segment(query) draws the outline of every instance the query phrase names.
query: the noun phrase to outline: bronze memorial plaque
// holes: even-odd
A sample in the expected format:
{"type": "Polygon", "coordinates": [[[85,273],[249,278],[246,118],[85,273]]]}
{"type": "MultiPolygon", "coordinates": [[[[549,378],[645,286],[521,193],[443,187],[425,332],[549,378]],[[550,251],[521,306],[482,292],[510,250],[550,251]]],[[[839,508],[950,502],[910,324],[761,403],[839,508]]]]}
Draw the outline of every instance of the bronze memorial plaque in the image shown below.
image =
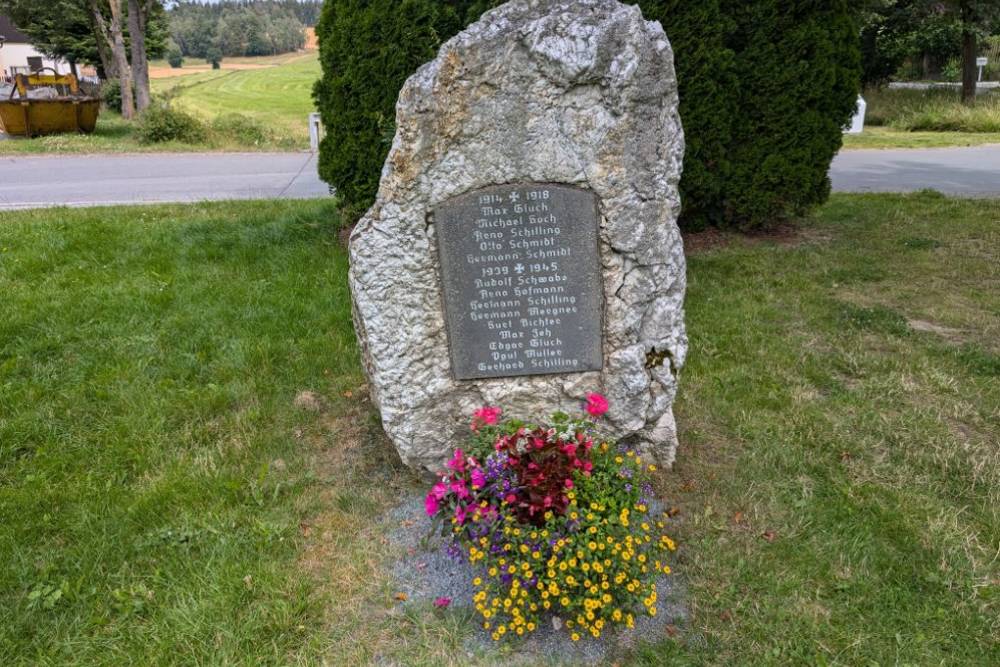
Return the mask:
{"type": "Polygon", "coordinates": [[[563,185],[528,183],[490,187],[458,196],[438,206],[434,212],[438,242],[448,337],[453,373],[458,380],[592,371],[602,369],[603,294],[598,244],[599,220],[596,195],[584,189],[563,185]]]}

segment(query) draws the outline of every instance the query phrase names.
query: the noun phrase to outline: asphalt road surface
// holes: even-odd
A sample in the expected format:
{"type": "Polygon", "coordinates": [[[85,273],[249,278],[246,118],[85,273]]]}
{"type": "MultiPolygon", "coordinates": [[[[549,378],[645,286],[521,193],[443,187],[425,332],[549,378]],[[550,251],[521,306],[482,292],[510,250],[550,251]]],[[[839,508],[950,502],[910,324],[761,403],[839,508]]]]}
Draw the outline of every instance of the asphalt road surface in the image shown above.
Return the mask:
{"type": "MultiPolygon", "coordinates": [[[[307,198],[329,196],[328,187],[317,177],[315,154],[301,153],[223,153],[185,154],[0,156],[0,211],[53,206],[76,206],[264,198],[307,198]]],[[[847,192],[905,192],[929,188],[958,196],[1000,196],[1000,145],[963,148],[843,151],[834,161],[831,171],[834,190],[847,192]]]]}
{"type": "Polygon", "coordinates": [[[842,151],[835,159],[831,169],[831,177],[834,191],[859,192],[908,192],[926,189],[932,189],[949,195],[975,197],[1000,196],[1000,145],[986,145],[977,147],[883,150],[871,149],[842,151]]]}
{"type": "Polygon", "coordinates": [[[50,206],[80,206],[212,200],[321,197],[330,195],[328,188],[316,175],[316,155],[304,152],[292,153],[235,153],[111,155],[86,155],[0,156],[0,210],[34,208],[50,206]]]}

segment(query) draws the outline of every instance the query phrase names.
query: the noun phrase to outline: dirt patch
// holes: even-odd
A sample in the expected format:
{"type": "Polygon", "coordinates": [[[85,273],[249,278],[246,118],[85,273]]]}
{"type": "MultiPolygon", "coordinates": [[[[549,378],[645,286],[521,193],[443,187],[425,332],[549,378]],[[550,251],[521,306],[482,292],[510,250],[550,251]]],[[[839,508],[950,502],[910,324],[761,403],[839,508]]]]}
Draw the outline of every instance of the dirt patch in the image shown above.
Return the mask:
{"type": "Polygon", "coordinates": [[[794,247],[810,241],[826,240],[798,224],[786,223],[764,230],[756,230],[741,232],[727,231],[711,228],[695,232],[682,231],[685,253],[690,256],[734,245],[752,246],[764,243],[769,243],[774,245],[794,247]]]}
{"type": "Polygon", "coordinates": [[[917,332],[932,333],[952,342],[959,343],[964,342],[964,330],[945,327],[928,321],[916,319],[906,320],[910,328],[917,332]]]}
{"type": "Polygon", "coordinates": [[[299,409],[311,412],[318,412],[322,411],[324,402],[321,396],[312,391],[306,390],[298,393],[293,402],[294,406],[299,409]]]}

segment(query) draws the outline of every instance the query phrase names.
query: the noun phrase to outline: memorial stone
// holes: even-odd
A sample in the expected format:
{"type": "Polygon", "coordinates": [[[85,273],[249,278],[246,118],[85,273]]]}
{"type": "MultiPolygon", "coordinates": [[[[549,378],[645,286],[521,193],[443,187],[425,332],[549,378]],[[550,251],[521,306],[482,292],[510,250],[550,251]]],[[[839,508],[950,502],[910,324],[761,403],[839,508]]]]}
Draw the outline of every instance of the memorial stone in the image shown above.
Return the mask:
{"type": "Polygon", "coordinates": [[[680,205],[677,189],[684,151],[671,49],[659,23],[644,21],[638,8],[612,0],[515,0],[485,14],[479,21],[441,47],[440,54],[406,82],[397,105],[397,133],[384,168],[377,200],[352,233],[350,278],[357,334],[372,395],[387,433],[405,462],[420,471],[434,472],[467,435],[472,411],[491,404],[522,418],[544,417],[556,410],[577,411],[587,392],[603,392],[612,406],[602,425],[613,436],[629,439],[664,463],[672,462],[677,441],[672,406],[687,348],[683,317],[685,262],[676,220],[680,205]]]}

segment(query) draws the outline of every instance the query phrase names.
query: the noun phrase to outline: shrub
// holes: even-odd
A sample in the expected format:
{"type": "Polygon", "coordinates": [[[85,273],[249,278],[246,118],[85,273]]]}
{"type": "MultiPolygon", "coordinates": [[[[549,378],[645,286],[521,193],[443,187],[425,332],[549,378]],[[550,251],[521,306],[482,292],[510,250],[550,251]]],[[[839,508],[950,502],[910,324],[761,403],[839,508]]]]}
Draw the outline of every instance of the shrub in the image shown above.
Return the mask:
{"type": "Polygon", "coordinates": [[[558,616],[574,642],[588,635],[596,638],[615,624],[632,628],[638,613],[657,614],[657,578],[671,572],[667,560],[676,545],[663,533],[664,520],[651,517],[652,491],[646,474],[656,468],[644,465],[637,453],[600,436],[593,422],[557,412],[550,425],[534,425],[515,420],[497,421],[499,409],[487,407],[477,412],[471,454],[457,450],[445,474],[426,497],[426,509],[442,529],[454,557],[467,559],[475,571],[473,603],[492,639],[529,634],[541,626],[544,615],[558,616]]]}
{"type": "Polygon", "coordinates": [[[210,127],[212,134],[220,139],[248,146],[252,145],[256,146],[268,143],[274,138],[272,132],[260,122],[247,116],[236,113],[227,113],[212,120],[210,127]]]}
{"type": "Polygon", "coordinates": [[[221,64],[223,57],[221,49],[214,46],[208,49],[206,53],[206,61],[211,64],[213,70],[217,70],[221,68],[221,64]]]}
{"type": "Polygon", "coordinates": [[[327,0],[316,29],[320,44],[320,58],[324,73],[314,88],[314,96],[327,132],[322,142],[318,166],[321,177],[335,188],[348,218],[358,218],[374,201],[382,166],[387,156],[394,131],[395,107],[399,92],[406,79],[422,64],[433,58],[443,41],[458,32],[464,24],[464,3],[443,3],[436,0],[379,0],[363,3],[352,0],[327,0]]]}
{"type": "MultiPolygon", "coordinates": [[[[683,121],[688,144],[681,187],[684,225],[754,228],[777,224],[823,202],[829,194],[828,168],[842,141],[842,129],[854,112],[861,71],[859,35],[854,10],[846,0],[821,3],[779,0],[707,0],[698,4],[681,0],[637,0],[646,16],[660,21],[674,47],[683,121]]],[[[346,217],[354,219],[372,204],[394,129],[394,108],[401,85],[419,66],[434,57],[441,43],[498,1],[467,2],[327,0],[318,29],[323,75],[313,93],[328,131],[321,146],[319,170],[322,178],[337,190],[346,217]]]]}
{"type": "Polygon", "coordinates": [[[842,130],[855,111],[861,73],[859,40],[854,7],[846,0],[824,2],[776,0],[721,0],[722,13],[733,22],[726,43],[735,54],[734,71],[738,100],[729,152],[730,168],[727,174],[724,224],[746,228],[762,228],[803,213],[827,200],[830,190],[829,167],[842,143],[842,130]]]}
{"type": "Polygon", "coordinates": [[[195,116],[174,108],[164,102],[155,102],[141,114],[136,125],[136,136],[142,143],[161,143],[171,141],[176,141],[186,143],[201,143],[207,140],[208,133],[205,124],[195,116]]]}
{"type": "Polygon", "coordinates": [[[101,96],[103,104],[108,110],[112,110],[117,112],[121,110],[122,103],[121,94],[121,84],[119,79],[111,79],[106,81],[101,88],[101,96]]]}
{"type": "Polygon", "coordinates": [[[183,64],[183,55],[179,47],[175,43],[168,47],[166,58],[171,68],[182,68],[183,64]]]}
{"type": "Polygon", "coordinates": [[[727,175],[730,167],[728,155],[731,145],[733,120],[737,98],[733,93],[738,83],[731,74],[735,55],[726,45],[727,23],[722,16],[719,0],[703,0],[697,3],[686,0],[641,0],[637,3],[647,19],[659,21],[670,39],[674,55],[680,98],[679,111],[685,133],[686,151],[680,188],[683,222],[688,229],[698,229],[712,225],[724,225],[727,175]]]}

